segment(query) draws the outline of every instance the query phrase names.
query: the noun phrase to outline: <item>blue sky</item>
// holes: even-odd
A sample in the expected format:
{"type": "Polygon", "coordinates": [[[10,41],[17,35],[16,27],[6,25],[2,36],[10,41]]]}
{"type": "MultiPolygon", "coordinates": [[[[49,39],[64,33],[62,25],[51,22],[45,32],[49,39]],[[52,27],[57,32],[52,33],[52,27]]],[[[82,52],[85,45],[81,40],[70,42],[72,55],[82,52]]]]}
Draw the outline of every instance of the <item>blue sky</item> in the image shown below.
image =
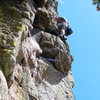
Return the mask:
{"type": "Polygon", "coordinates": [[[59,3],[58,8],[59,16],[65,16],[68,21],[70,24],[74,32],[73,34],[68,37],[67,38],[71,51],[72,56],[73,54],[74,60],[74,61],[72,65],[72,71],[75,83],[75,85],[73,91],[76,97],[76,100],[100,100],[100,11],[98,12],[97,13],[96,6],[92,4],[92,0],[56,0],[60,2],[59,3]]]}

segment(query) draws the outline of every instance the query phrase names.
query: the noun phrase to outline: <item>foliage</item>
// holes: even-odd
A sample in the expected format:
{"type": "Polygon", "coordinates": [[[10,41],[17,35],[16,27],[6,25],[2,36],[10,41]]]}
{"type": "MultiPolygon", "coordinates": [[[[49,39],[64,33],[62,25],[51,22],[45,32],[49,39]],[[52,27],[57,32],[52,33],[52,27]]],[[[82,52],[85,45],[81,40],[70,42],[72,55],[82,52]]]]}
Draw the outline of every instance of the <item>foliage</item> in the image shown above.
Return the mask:
{"type": "Polygon", "coordinates": [[[93,4],[96,5],[97,5],[97,11],[99,11],[100,9],[100,0],[93,0],[93,4]]]}

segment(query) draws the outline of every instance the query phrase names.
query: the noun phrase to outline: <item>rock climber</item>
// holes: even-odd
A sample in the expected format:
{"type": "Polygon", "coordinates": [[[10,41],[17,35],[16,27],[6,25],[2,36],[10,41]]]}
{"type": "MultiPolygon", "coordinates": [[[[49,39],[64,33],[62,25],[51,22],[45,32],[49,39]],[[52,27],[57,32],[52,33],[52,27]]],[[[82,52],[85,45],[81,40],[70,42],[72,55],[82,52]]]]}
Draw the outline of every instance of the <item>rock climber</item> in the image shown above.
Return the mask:
{"type": "Polygon", "coordinates": [[[59,29],[58,34],[61,39],[65,44],[68,48],[69,48],[68,44],[66,40],[67,40],[66,36],[67,36],[73,33],[73,32],[67,20],[65,19],[67,18],[61,17],[56,17],[52,19],[56,20],[58,29],[58,31],[59,29]]]}

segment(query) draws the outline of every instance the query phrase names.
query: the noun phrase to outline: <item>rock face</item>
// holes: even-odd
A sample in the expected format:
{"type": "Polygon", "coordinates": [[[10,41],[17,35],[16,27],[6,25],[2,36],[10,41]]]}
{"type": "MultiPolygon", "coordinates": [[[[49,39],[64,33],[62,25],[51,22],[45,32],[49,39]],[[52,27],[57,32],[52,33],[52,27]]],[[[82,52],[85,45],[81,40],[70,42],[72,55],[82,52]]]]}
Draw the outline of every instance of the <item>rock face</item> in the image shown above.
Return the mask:
{"type": "Polygon", "coordinates": [[[72,55],[70,53],[69,45],[66,49],[66,47],[62,40],[57,36],[53,35],[52,30],[57,30],[57,28],[56,23],[50,18],[53,17],[58,17],[57,8],[58,3],[54,0],[1,0],[0,3],[0,100],[73,100],[73,94],[72,89],[74,85],[74,83],[71,71],[71,66],[73,59],[72,55]]]}

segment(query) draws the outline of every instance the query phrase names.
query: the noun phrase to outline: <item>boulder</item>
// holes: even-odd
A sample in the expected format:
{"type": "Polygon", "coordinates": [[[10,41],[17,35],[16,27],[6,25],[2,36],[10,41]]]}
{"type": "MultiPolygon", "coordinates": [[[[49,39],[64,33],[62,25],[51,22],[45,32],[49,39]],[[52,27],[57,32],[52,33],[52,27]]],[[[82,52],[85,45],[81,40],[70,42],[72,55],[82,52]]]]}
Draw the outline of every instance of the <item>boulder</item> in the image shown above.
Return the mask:
{"type": "Polygon", "coordinates": [[[34,70],[37,72],[33,72],[33,75],[35,79],[37,85],[38,93],[38,99],[41,100],[56,100],[54,99],[61,100],[73,100],[73,95],[71,89],[73,88],[69,86],[68,78],[69,77],[65,75],[60,72],[54,68],[54,67],[51,63],[47,61],[47,59],[40,57],[42,58],[38,59],[38,67],[36,69],[38,70],[34,70]]]}
{"type": "MultiPolygon", "coordinates": [[[[26,64],[32,67],[33,66],[34,68],[36,56],[39,56],[42,52],[42,51],[40,47],[37,43],[35,39],[32,37],[25,39],[22,44],[22,51],[25,61],[26,64]]],[[[19,56],[20,56],[20,55],[19,54],[19,56]]]]}
{"type": "Polygon", "coordinates": [[[54,56],[56,57],[54,58],[59,60],[59,62],[55,62],[55,66],[57,69],[65,74],[67,74],[70,69],[71,69],[71,65],[72,61],[71,60],[71,56],[64,52],[60,50],[58,54],[59,55],[54,56]]]}
{"type": "Polygon", "coordinates": [[[69,51],[67,50],[65,45],[60,38],[50,34],[51,33],[47,33],[45,32],[42,36],[42,38],[40,44],[41,48],[43,52],[41,56],[46,57],[44,58],[49,58],[59,60],[56,62],[54,62],[55,67],[60,71],[66,74],[67,74],[71,67],[72,60],[72,56],[71,56],[69,51]]]}
{"type": "Polygon", "coordinates": [[[47,12],[46,8],[42,7],[44,8],[38,8],[36,14],[34,23],[34,27],[36,27],[37,29],[37,27],[43,30],[46,30],[49,26],[48,14],[48,10],[47,12]]]}

